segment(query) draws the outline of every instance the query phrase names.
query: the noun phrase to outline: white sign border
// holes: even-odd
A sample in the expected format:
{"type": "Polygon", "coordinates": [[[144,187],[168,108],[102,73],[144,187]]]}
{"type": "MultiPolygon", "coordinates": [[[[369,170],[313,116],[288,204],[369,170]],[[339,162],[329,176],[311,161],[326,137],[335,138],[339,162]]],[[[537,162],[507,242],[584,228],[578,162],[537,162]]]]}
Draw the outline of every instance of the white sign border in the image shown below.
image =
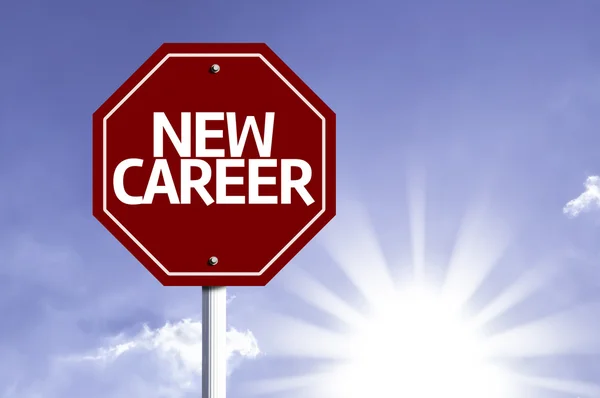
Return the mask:
{"type": "Polygon", "coordinates": [[[212,277],[235,276],[239,277],[260,276],[265,273],[280,256],[306,232],[308,228],[316,222],[324,213],[326,209],[326,121],[324,116],[269,62],[261,53],[169,53],[103,118],[103,211],[167,276],[198,277],[212,277]],[[233,58],[237,57],[252,58],[259,58],[317,115],[322,120],[322,207],[320,211],[258,272],[171,272],[145,247],[135,237],[107,208],[107,121],[169,58],[201,58],[203,57],[224,57],[233,58]]]}

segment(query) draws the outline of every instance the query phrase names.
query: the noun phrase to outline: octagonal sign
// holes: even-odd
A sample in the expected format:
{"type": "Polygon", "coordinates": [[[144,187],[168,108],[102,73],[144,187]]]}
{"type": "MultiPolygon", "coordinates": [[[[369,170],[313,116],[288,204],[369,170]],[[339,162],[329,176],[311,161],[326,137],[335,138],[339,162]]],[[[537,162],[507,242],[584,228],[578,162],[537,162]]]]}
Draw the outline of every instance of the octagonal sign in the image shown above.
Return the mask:
{"type": "Polygon", "coordinates": [[[335,114],[266,44],[222,44],[172,43],[163,45],[93,114],[93,214],[163,285],[206,286],[263,286],[271,279],[335,216],[335,114]]]}

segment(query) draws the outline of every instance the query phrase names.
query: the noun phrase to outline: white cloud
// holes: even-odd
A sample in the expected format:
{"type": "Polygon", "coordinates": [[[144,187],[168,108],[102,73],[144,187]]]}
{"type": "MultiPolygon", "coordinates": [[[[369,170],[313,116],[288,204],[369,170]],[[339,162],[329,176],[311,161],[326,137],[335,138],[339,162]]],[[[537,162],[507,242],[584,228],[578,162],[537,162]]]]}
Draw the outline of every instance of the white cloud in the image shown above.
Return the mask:
{"type": "Polygon", "coordinates": [[[581,213],[589,210],[594,207],[600,207],[600,176],[589,176],[584,183],[585,191],[576,198],[568,202],[563,209],[563,213],[571,217],[576,217],[581,213]]]}
{"type": "MultiPolygon", "coordinates": [[[[91,398],[116,398],[136,396],[143,396],[147,398],[185,398],[199,395],[201,386],[201,322],[190,319],[185,319],[179,322],[169,323],[155,329],[145,326],[134,336],[119,335],[109,339],[106,345],[90,352],[67,356],[55,360],[46,379],[42,382],[31,384],[24,388],[13,387],[0,396],[14,398],[36,398],[42,391],[45,398],[67,398],[83,396],[91,398]]],[[[227,332],[227,354],[229,375],[245,359],[252,359],[260,355],[260,350],[252,332],[230,328],[227,332]]]]}

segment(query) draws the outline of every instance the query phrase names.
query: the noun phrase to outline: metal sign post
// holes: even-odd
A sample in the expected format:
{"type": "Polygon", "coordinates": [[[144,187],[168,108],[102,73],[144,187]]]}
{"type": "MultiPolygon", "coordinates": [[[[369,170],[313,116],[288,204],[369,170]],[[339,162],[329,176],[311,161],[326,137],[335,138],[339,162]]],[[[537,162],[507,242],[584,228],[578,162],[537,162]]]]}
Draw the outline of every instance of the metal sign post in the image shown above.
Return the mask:
{"type": "Polygon", "coordinates": [[[226,398],[226,327],[226,287],[202,287],[202,294],[202,398],[226,398]]]}

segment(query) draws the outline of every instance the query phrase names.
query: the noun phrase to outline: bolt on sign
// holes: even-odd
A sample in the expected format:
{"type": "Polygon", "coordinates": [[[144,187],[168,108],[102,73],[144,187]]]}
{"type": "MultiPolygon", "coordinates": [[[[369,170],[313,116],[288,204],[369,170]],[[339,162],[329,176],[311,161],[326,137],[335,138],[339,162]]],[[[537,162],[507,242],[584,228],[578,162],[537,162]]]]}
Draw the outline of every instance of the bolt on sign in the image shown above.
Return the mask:
{"type": "Polygon", "coordinates": [[[163,285],[212,286],[264,286],[336,215],[335,169],[335,113],[265,44],[244,43],[230,44],[171,43],[163,45],[108,98],[93,115],[93,214],[163,285]]]}

